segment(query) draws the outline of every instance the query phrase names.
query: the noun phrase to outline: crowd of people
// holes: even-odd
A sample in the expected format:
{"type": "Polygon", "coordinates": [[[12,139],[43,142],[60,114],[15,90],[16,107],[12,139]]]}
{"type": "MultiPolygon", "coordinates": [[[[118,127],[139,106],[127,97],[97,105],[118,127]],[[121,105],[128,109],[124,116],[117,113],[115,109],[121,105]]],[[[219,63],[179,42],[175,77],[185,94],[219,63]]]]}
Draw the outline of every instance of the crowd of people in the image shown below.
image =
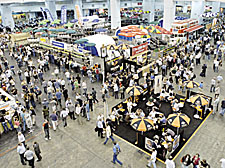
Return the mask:
{"type": "MultiPolygon", "coordinates": [[[[186,81],[193,80],[199,75],[203,78],[207,76],[208,65],[201,63],[203,59],[213,61],[213,70],[215,74],[211,81],[210,92],[214,92],[213,101],[213,115],[219,110],[220,94],[220,89],[223,78],[219,72],[223,62],[224,52],[223,54],[224,32],[225,28],[221,21],[221,26],[215,31],[205,31],[203,35],[188,42],[182,42],[176,45],[175,50],[156,60],[150,68],[150,72],[145,74],[143,83],[130,72],[125,72],[118,74],[110,74],[105,78],[107,79],[102,86],[100,92],[87,84],[86,77],[92,82],[96,79],[100,86],[100,70],[98,67],[93,70],[91,66],[87,63],[81,66],[75,64],[71,55],[65,55],[60,52],[54,52],[41,48],[28,46],[19,46],[15,44],[9,44],[7,38],[1,38],[1,47],[0,54],[1,58],[0,69],[0,79],[1,88],[6,92],[12,95],[16,100],[13,113],[9,113],[6,111],[0,115],[0,121],[6,134],[9,130],[17,129],[19,143],[17,149],[21,159],[21,164],[26,164],[24,160],[28,160],[30,166],[34,168],[34,153],[25,143],[25,139],[24,135],[27,131],[31,133],[36,129],[35,124],[41,124],[36,122],[37,110],[37,106],[41,106],[43,119],[44,121],[42,125],[46,141],[51,139],[49,128],[56,131],[60,120],[62,120],[64,128],[68,125],[68,117],[72,120],[76,120],[81,126],[85,118],[88,122],[92,119],[90,114],[94,109],[95,104],[100,101],[105,102],[108,97],[113,96],[117,99],[125,99],[125,89],[137,84],[142,85],[144,89],[148,89],[149,91],[153,88],[155,76],[162,74],[163,78],[163,88],[160,94],[160,99],[164,100],[165,98],[170,101],[173,96],[173,90],[177,88],[179,91],[186,92],[186,81]],[[198,74],[194,73],[194,67],[202,65],[202,71],[198,74]],[[54,69],[53,73],[50,78],[45,75],[50,73],[51,69],[54,69]],[[101,94],[102,100],[98,100],[98,94],[101,94]],[[16,64],[11,64],[8,62],[16,62],[16,64]],[[21,81],[18,85],[16,81],[21,81]]],[[[123,116],[113,109],[111,114],[105,118],[103,114],[98,115],[96,123],[96,131],[101,138],[106,137],[104,144],[107,144],[109,138],[114,142],[113,154],[113,163],[123,164],[116,158],[121,151],[118,144],[113,137],[113,133],[120,122],[126,122],[127,118],[123,116]]],[[[196,167],[198,165],[203,168],[209,166],[205,159],[200,161],[199,154],[196,154],[192,159],[190,155],[185,155],[181,161],[181,165],[185,168],[192,164],[196,167]]],[[[149,162],[148,166],[156,167],[156,163],[157,150],[153,149],[151,158],[149,162]]],[[[36,141],[33,146],[39,162],[41,159],[39,146],[36,141]]],[[[168,168],[174,168],[175,166],[170,156],[167,156],[166,161],[168,168]]],[[[224,116],[225,108],[225,100],[221,100],[221,115],[224,116]]],[[[128,102],[127,107],[128,114],[135,117],[132,113],[132,104],[128,102]]],[[[155,115],[154,107],[152,112],[148,117],[152,119],[155,115]]],[[[198,87],[202,90],[205,85],[203,80],[198,87]]],[[[176,102],[175,100],[173,105],[175,112],[177,109],[176,102]]],[[[144,114],[140,111],[136,117],[144,114]]]]}

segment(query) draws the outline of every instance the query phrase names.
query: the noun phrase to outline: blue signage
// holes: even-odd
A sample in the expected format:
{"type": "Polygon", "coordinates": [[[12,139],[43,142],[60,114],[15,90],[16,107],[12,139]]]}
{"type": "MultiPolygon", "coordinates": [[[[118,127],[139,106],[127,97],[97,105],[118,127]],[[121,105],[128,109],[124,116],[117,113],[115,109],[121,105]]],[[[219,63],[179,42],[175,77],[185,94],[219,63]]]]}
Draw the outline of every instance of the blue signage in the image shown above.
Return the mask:
{"type": "Polygon", "coordinates": [[[52,41],[52,45],[60,48],[64,48],[64,43],[59,42],[55,41],[52,41]]]}

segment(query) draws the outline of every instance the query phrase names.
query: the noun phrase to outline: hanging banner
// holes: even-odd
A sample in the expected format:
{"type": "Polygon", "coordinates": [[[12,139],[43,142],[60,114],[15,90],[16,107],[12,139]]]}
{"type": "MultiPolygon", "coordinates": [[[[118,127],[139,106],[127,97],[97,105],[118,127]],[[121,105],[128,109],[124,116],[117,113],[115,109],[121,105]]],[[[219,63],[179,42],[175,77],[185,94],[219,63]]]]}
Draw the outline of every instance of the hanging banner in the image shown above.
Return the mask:
{"type": "Polygon", "coordinates": [[[67,23],[67,7],[65,5],[61,7],[61,24],[63,24],[67,23]]]}
{"type": "Polygon", "coordinates": [[[79,25],[83,24],[82,23],[82,18],[80,9],[79,5],[75,5],[76,13],[79,25]]]}
{"type": "Polygon", "coordinates": [[[46,20],[46,17],[44,11],[42,7],[40,7],[42,14],[44,20],[46,20]]]}
{"type": "Polygon", "coordinates": [[[54,20],[51,13],[50,13],[49,9],[45,8],[45,11],[47,15],[47,19],[51,22],[55,21],[54,20]]]}
{"type": "Polygon", "coordinates": [[[148,47],[148,42],[147,42],[145,43],[144,43],[140,45],[133,47],[132,48],[132,56],[139,54],[143,52],[147,51],[148,47]]]}

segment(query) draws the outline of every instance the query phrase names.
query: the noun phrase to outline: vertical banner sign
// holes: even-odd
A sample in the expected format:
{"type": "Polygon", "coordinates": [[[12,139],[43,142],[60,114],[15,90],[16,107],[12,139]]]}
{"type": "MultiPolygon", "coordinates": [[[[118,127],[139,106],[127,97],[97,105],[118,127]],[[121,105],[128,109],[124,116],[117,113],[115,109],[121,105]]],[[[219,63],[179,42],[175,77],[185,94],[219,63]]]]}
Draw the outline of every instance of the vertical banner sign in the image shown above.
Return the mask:
{"type": "Polygon", "coordinates": [[[79,25],[83,24],[82,23],[82,18],[80,17],[82,17],[81,14],[80,8],[79,5],[75,5],[76,13],[79,25]]]}
{"type": "Polygon", "coordinates": [[[40,7],[43,17],[44,20],[46,20],[46,17],[44,11],[42,7],[40,7]]]}
{"type": "Polygon", "coordinates": [[[63,24],[67,23],[67,7],[65,5],[61,7],[61,24],[63,24]]]}
{"type": "Polygon", "coordinates": [[[45,11],[47,15],[47,19],[51,22],[55,21],[54,20],[51,13],[50,13],[49,9],[45,8],[45,11]]]}

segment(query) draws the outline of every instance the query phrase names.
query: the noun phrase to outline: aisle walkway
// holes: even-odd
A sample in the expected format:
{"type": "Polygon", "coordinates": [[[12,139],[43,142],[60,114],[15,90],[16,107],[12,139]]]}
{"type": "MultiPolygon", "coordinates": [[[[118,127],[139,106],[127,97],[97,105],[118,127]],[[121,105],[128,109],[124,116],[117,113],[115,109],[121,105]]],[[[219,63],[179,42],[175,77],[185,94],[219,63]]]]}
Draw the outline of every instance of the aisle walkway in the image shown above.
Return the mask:
{"type": "MultiPolygon", "coordinates": [[[[43,159],[41,162],[35,163],[37,168],[66,168],[70,167],[77,168],[94,168],[100,167],[104,168],[115,167],[120,167],[111,163],[112,157],[112,144],[110,140],[107,145],[103,145],[104,139],[99,139],[94,131],[96,118],[99,112],[103,113],[104,109],[103,108],[104,106],[102,102],[96,105],[93,114],[91,111],[91,121],[87,122],[84,118],[84,125],[78,125],[77,121],[68,120],[68,127],[64,128],[61,124],[56,132],[50,131],[52,140],[48,141],[45,141],[41,128],[42,121],[41,106],[37,105],[37,126],[34,133],[29,137],[33,137],[27,144],[32,147],[32,142],[35,141],[39,142],[42,152],[43,159]]],[[[196,153],[200,153],[201,159],[206,159],[211,166],[211,167],[215,168],[219,167],[219,160],[223,157],[225,157],[225,145],[224,141],[225,136],[224,132],[225,128],[224,118],[217,114],[215,116],[211,115],[198,132],[180,154],[176,161],[178,168],[180,167],[180,159],[184,154],[188,153],[193,156],[196,153]]],[[[148,155],[139,153],[137,149],[122,141],[117,139],[118,140],[122,150],[121,154],[119,155],[119,159],[124,163],[123,167],[132,168],[145,167],[148,155]]],[[[0,166],[6,168],[19,167],[25,167],[20,164],[19,156],[16,152],[16,150],[12,150],[0,157],[0,166]]],[[[213,96],[209,91],[211,78],[218,74],[212,71],[212,61],[202,61],[208,63],[207,78],[198,77],[201,70],[199,65],[195,70],[197,77],[196,81],[204,80],[204,87],[203,91],[207,94],[213,96]]],[[[17,136],[13,133],[9,136],[3,135],[0,141],[0,154],[14,147],[17,143],[17,136]]],[[[120,101],[110,97],[108,100],[109,109],[120,101]]],[[[221,99],[225,98],[224,81],[221,85],[221,99]]],[[[44,74],[45,78],[50,79],[53,68],[51,68],[51,71],[44,74]]],[[[93,84],[98,92],[100,89],[100,84],[93,84]]],[[[157,163],[157,167],[161,168],[165,167],[162,163],[157,163]]],[[[225,80],[224,69],[220,71],[220,72],[225,80]]],[[[21,87],[18,78],[16,84],[21,87]]],[[[14,64],[15,60],[9,60],[9,62],[14,64]]],[[[101,94],[97,93],[100,100],[101,94]]],[[[90,86],[88,82],[88,87],[90,86]]]]}

